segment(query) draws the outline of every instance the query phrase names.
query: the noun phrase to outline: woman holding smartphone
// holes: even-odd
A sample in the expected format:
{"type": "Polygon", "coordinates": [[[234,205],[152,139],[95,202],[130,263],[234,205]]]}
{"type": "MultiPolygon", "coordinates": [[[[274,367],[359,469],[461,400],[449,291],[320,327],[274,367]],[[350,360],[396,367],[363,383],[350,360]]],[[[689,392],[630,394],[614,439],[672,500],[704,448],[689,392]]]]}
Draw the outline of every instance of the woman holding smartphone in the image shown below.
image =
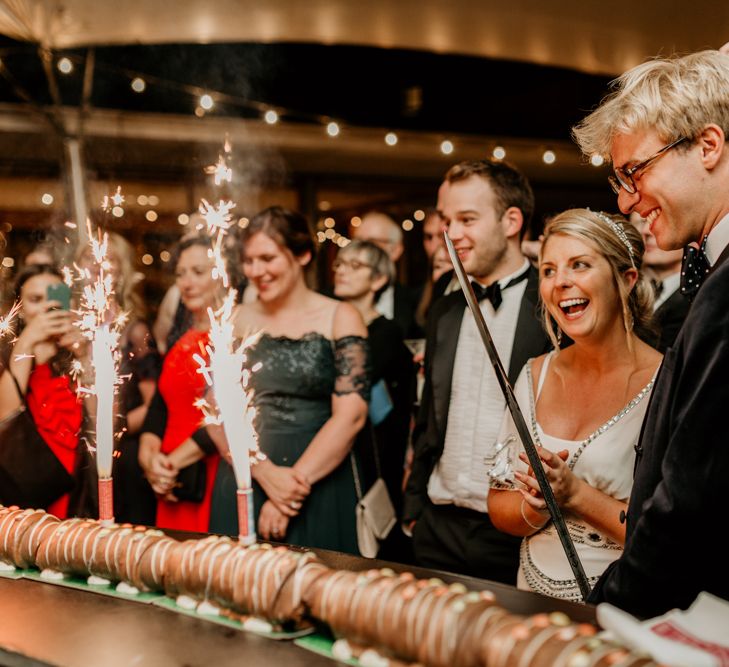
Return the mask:
{"type": "MultiPolygon", "coordinates": [[[[0,352],[0,421],[10,415],[26,402],[39,434],[70,475],[74,473],[77,461],[80,430],[83,416],[82,403],[76,396],[69,374],[73,360],[84,353],[87,348],[69,310],[70,293],[63,282],[60,273],[51,265],[31,265],[21,272],[16,282],[15,295],[22,302],[19,313],[20,330],[15,341],[4,343],[0,352]]],[[[62,519],[74,513],[74,508],[69,507],[70,494],[64,494],[46,509],[62,519]]]]}

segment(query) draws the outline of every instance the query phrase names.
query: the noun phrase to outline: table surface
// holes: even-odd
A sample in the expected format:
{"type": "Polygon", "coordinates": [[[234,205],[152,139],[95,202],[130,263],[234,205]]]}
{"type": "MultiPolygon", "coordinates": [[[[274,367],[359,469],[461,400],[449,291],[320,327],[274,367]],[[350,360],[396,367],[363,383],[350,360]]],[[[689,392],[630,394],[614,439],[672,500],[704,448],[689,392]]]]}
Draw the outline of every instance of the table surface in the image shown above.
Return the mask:
{"type": "MultiPolygon", "coordinates": [[[[138,603],[31,580],[0,578],[0,664],[15,667],[54,665],[66,667],[137,667],[196,666],[213,665],[220,667],[245,664],[258,666],[325,667],[335,664],[328,659],[295,646],[291,641],[277,641],[174,612],[154,605],[138,603]]],[[[563,611],[576,621],[595,621],[594,607],[555,600],[493,582],[333,552],[315,550],[328,566],[355,571],[386,566],[398,571],[412,571],[416,576],[426,578],[437,576],[448,582],[461,582],[473,590],[491,589],[504,607],[515,613],[531,614],[543,611],[563,611]]]]}

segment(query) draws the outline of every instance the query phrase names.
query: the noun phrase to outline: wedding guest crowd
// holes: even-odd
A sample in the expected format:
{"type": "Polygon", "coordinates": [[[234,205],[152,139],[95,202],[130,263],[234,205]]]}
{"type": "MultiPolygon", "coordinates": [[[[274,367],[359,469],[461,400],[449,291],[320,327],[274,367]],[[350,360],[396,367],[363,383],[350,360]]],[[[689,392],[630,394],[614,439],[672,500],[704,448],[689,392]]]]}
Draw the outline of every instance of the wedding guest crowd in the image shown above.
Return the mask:
{"type": "MultiPolygon", "coordinates": [[[[382,211],[366,214],[332,264],[333,299],[316,290],[309,280],[316,249],[310,223],[302,214],[275,205],[257,213],[225,249],[231,283],[240,289],[233,317],[237,338],[255,337],[246,355],[261,457],[252,467],[255,524],[261,538],[358,554],[361,543],[354,509],[378,476],[383,478],[398,524],[383,554],[427,567],[491,579],[559,598],[582,599],[521,435],[482,341],[476,317],[484,319],[508,377],[554,498],[593,590],[588,601],[608,601],[643,618],[690,605],[702,590],[729,600],[729,580],[717,539],[716,508],[723,507],[729,456],[719,418],[729,399],[729,147],[729,56],[714,50],[651,61],[625,72],[602,103],[573,129],[583,153],[600,156],[612,164],[610,183],[621,214],[576,208],[551,215],[539,239],[522,244],[536,205],[530,183],[517,166],[494,159],[464,161],[447,169],[423,228],[431,272],[421,293],[397,281],[403,246],[402,229],[382,211]],[[479,313],[470,311],[444,247],[445,230],[477,296],[479,313]],[[410,350],[425,336],[424,388],[415,419],[415,360],[410,350]]],[[[108,272],[116,294],[111,314],[128,313],[121,339],[123,386],[116,405],[122,421],[114,468],[117,520],[188,531],[237,534],[236,479],[224,431],[204,419],[203,405],[215,403],[199,364],[207,360],[211,318],[226,294],[214,261],[211,238],[201,231],[180,239],[173,256],[174,283],[158,320],[156,346],[139,293],[142,279],[130,244],[117,234],[109,234],[108,272]]],[[[58,471],[41,503],[58,516],[93,515],[96,505],[93,463],[85,440],[95,403],[77,396],[75,375],[89,365],[89,345],[74,322],[75,295],[44,245],[17,275],[18,325],[0,349],[0,437],[21,453],[29,437],[58,471]]],[[[0,449],[0,502],[13,502],[13,489],[29,482],[0,449]]],[[[77,268],[92,277],[96,269],[87,249],[75,255],[77,268]]]]}

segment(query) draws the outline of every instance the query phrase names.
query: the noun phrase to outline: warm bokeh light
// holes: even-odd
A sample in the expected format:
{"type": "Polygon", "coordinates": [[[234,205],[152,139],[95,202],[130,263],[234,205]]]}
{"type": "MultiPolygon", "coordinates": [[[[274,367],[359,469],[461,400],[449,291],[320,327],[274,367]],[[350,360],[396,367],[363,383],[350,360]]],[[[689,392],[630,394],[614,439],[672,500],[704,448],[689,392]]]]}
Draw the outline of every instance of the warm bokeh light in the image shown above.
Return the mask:
{"type": "Polygon", "coordinates": [[[52,194],[48,193],[44,193],[41,198],[41,201],[44,205],[49,206],[54,203],[54,198],[52,194]]]}
{"type": "Polygon", "coordinates": [[[414,228],[414,224],[412,220],[408,219],[404,219],[402,223],[402,227],[404,231],[410,231],[414,228]]]}
{"type": "Polygon", "coordinates": [[[145,91],[146,87],[146,83],[144,79],[140,77],[135,77],[131,82],[131,87],[133,91],[137,93],[141,93],[145,91]]]}
{"type": "Polygon", "coordinates": [[[112,214],[114,217],[121,218],[124,214],[124,209],[120,206],[114,206],[112,209],[112,214]]]}
{"type": "Polygon", "coordinates": [[[599,167],[603,165],[604,163],[604,159],[601,155],[595,154],[596,155],[592,155],[590,159],[590,163],[595,167],[599,167]]]}
{"type": "Polygon", "coordinates": [[[498,160],[502,160],[506,157],[506,153],[505,149],[501,146],[496,146],[493,151],[492,154],[493,157],[498,160]]]}
{"type": "Polygon", "coordinates": [[[358,227],[360,226],[362,221],[360,217],[358,216],[354,216],[353,218],[352,216],[350,223],[352,227],[358,227]]]}
{"type": "Polygon", "coordinates": [[[423,221],[425,218],[425,213],[423,210],[419,209],[413,213],[413,218],[417,221],[423,221]]]}
{"type": "Polygon", "coordinates": [[[204,111],[208,111],[212,109],[214,105],[214,100],[209,94],[205,94],[200,97],[199,104],[204,111]]]}
{"type": "Polygon", "coordinates": [[[265,112],[264,116],[264,120],[267,124],[272,125],[276,124],[279,119],[279,115],[274,109],[270,109],[265,112]]]}
{"type": "Polygon", "coordinates": [[[57,66],[59,71],[64,74],[69,74],[73,71],[74,67],[72,62],[68,57],[63,57],[58,61],[57,66]]]}
{"type": "Polygon", "coordinates": [[[141,260],[143,264],[147,266],[151,265],[154,261],[153,255],[146,253],[142,256],[141,260]]]}
{"type": "Polygon", "coordinates": [[[398,142],[398,137],[394,132],[390,132],[385,135],[385,143],[390,146],[395,146],[398,142]]]}
{"type": "Polygon", "coordinates": [[[145,216],[146,220],[150,222],[154,222],[158,219],[158,215],[155,211],[151,210],[150,210],[146,212],[145,216]]]}
{"type": "Polygon", "coordinates": [[[335,137],[339,135],[340,131],[340,127],[337,123],[332,121],[328,123],[326,128],[327,134],[331,137],[335,137]]]}
{"type": "Polygon", "coordinates": [[[546,150],[543,154],[542,158],[544,163],[548,165],[554,164],[556,161],[556,154],[551,150],[546,150]]]}
{"type": "Polygon", "coordinates": [[[445,155],[449,155],[453,153],[454,149],[454,144],[449,140],[444,140],[440,145],[441,152],[445,155]]]}
{"type": "Polygon", "coordinates": [[[188,215],[184,213],[183,213],[179,215],[177,219],[179,224],[182,225],[186,225],[188,224],[190,220],[188,215]]]}

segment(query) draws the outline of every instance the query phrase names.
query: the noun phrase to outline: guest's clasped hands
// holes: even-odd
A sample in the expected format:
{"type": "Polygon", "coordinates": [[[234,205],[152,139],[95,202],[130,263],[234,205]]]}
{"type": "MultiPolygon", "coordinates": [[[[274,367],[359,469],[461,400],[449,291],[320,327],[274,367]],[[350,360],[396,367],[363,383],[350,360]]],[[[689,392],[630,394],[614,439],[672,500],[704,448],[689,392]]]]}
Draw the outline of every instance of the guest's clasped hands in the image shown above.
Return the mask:
{"type": "MultiPolygon", "coordinates": [[[[543,468],[558,505],[562,507],[569,508],[584,481],[576,477],[566,462],[570,454],[566,449],[555,453],[542,447],[537,447],[537,451],[543,463],[543,468]]],[[[533,470],[526,454],[522,452],[519,456],[522,461],[529,466],[527,473],[515,472],[515,476],[526,488],[520,490],[526,502],[535,510],[542,513],[546,513],[546,503],[533,470]]]]}
{"type": "Polygon", "coordinates": [[[256,465],[256,479],[263,489],[268,498],[261,508],[258,524],[258,533],[265,539],[282,539],[285,535],[290,519],[298,515],[305,500],[311,490],[311,486],[305,476],[293,467],[278,466],[267,460],[256,465]]]}

